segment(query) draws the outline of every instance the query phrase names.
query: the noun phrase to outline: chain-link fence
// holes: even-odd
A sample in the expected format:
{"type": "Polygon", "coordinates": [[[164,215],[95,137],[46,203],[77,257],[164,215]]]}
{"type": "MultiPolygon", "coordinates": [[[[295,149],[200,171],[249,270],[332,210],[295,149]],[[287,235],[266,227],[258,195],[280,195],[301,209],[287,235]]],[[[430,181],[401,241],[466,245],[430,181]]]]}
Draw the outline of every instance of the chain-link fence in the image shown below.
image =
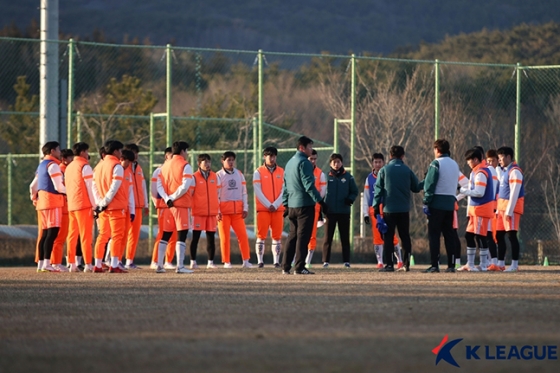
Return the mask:
{"type": "MultiPolygon", "coordinates": [[[[340,152],[360,187],[371,170],[371,155],[375,152],[387,153],[391,145],[400,144],[406,148],[406,163],[422,178],[432,157],[432,143],[435,137],[446,137],[452,145],[452,154],[466,175],[470,172],[463,159],[464,152],[476,144],[487,150],[505,146],[514,147],[517,160],[524,171],[526,194],[526,210],[520,230],[525,260],[535,262],[539,244],[549,258],[557,256],[560,233],[560,170],[558,165],[560,106],[559,89],[560,67],[530,67],[508,64],[481,64],[437,61],[415,61],[362,56],[320,55],[157,46],[115,45],[85,42],[61,41],[59,45],[59,75],[62,95],[60,102],[60,142],[66,147],[78,140],[89,142],[93,154],[109,138],[138,143],[142,153],[141,161],[147,176],[162,159],[162,150],[174,140],[183,139],[191,145],[191,162],[196,163],[196,155],[205,152],[212,154],[214,169],[219,169],[222,151],[233,150],[238,154],[237,167],[246,174],[252,206],[252,173],[262,160],[262,148],[273,145],[280,149],[278,163],[283,166],[293,153],[297,137],[304,134],[313,138],[319,151],[319,167],[328,172],[328,157],[333,151],[340,152]]],[[[38,156],[33,154],[39,147],[39,40],[0,38],[0,46],[4,57],[0,61],[0,170],[0,224],[34,224],[35,216],[28,195],[28,187],[36,168],[38,156]]],[[[413,241],[416,248],[425,247],[425,220],[421,213],[421,198],[415,197],[411,217],[413,241]]],[[[359,208],[354,208],[354,233],[361,219],[359,208]]],[[[466,226],[463,205],[459,213],[462,227],[466,226]]]]}

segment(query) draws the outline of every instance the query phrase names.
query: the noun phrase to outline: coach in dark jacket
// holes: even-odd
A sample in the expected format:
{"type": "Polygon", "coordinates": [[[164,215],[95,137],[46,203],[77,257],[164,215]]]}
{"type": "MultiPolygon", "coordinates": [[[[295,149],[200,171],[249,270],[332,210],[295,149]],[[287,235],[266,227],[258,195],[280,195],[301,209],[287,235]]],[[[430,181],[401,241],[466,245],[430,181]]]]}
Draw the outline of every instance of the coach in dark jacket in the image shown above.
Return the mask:
{"type": "Polygon", "coordinates": [[[387,226],[386,231],[383,235],[384,242],[383,253],[384,268],[380,269],[381,272],[393,272],[393,239],[395,232],[395,228],[397,228],[404,253],[403,262],[404,263],[403,270],[409,271],[411,248],[411,241],[409,231],[409,214],[411,203],[411,192],[416,193],[420,192],[423,187],[423,181],[419,182],[417,177],[409,167],[404,164],[403,159],[405,154],[403,146],[392,146],[390,150],[391,161],[379,171],[377,181],[375,185],[375,194],[373,207],[375,216],[379,216],[381,212],[379,209],[381,204],[383,204],[383,217],[387,226]]]}
{"type": "Polygon", "coordinates": [[[343,260],[345,267],[350,268],[350,243],[349,236],[351,207],[358,194],[358,189],[353,176],[343,168],[343,157],[339,154],[335,153],[330,156],[330,171],[327,177],[327,190],[325,200],[328,210],[326,214],[327,225],[327,231],[323,247],[322,255],[323,259],[323,268],[329,267],[333,237],[337,224],[339,230],[341,241],[343,260]]]}

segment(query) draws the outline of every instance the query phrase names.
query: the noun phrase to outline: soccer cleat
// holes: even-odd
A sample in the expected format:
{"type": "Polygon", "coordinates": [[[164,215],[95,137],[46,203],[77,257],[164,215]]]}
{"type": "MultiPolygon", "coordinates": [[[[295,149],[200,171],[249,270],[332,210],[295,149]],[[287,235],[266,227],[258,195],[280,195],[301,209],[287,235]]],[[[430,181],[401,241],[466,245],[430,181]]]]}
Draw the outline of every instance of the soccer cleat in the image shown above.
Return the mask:
{"type": "Polygon", "coordinates": [[[517,267],[510,266],[506,269],[502,271],[507,272],[518,272],[519,270],[519,268],[517,267]]]}
{"type": "Polygon", "coordinates": [[[410,270],[411,269],[407,266],[404,266],[400,268],[395,271],[402,272],[409,272],[410,270]]]}
{"type": "Polygon", "coordinates": [[[74,272],[72,273],[81,272],[76,264],[72,263],[73,264],[70,264],[69,272],[74,272]]]}
{"type": "Polygon", "coordinates": [[[346,262],[344,264],[344,268],[351,268],[350,263],[346,262]]]}
{"type": "Polygon", "coordinates": [[[102,265],[102,269],[106,271],[110,269],[111,268],[108,264],[104,263],[102,265]]]}
{"type": "Polygon", "coordinates": [[[94,269],[94,267],[88,264],[88,265],[85,266],[83,272],[86,273],[93,273],[94,269]]]}
{"type": "Polygon", "coordinates": [[[377,269],[385,268],[384,267],[384,265],[382,263],[378,263],[377,265],[377,269]]]}
{"type": "Polygon", "coordinates": [[[198,269],[199,267],[197,263],[195,262],[194,262],[190,264],[190,269],[198,269]]]}
{"type": "Polygon", "coordinates": [[[432,267],[434,266],[430,267],[423,272],[425,273],[439,273],[440,271],[438,267],[432,267]]]}
{"type": "Polygon", "coordinates": [[[397,269],[399,269],[403,267],[403,262],[398,262],[397,265],[397,269]]]}
{"type": "Polygon", "coordinates": [[[242,268],[253,268],[253,265],[249,262],[245,262],[242,264],[242,268]]]}
{"type": "Polygon", "coordinates": [[[309,269],[313,267],[312,266],[309,262],[309,264],[305,264],[305,268],[309,269]]]}
{"type": "Polygon", "coordinates": [[[278,263],[274,263],[274,268],[280,268],[280,264],[278,263]]]}
{"type": "Polygon", "coordinates": [[[208,269],[214,269],[218,267],[213,263],[208,263],[207,266],[208,269]]]}
{"type": "Polygon", "coordinates": [[[163,267],[164,269],[175,270],[176,268],[173,264],[169,263],[165,263],[163,267]]]}
{"type": "Polygon", "coordinates": [[[59,271],[61,270],[56,267],[51,265],[47,265],[42,268],[42,272],[61,272],[59,271]]]}
{"type": "Polygon", "coordinates": [[[453,267],[450,267],[446,269],[445,272],[446,273],[455,273],[456,271],[457,270],[453,267]]]}
{"type": "Polygon", "coordinates": [[[82,272],[86,271],[85,270],[85,266],[81,264],[80,264],[76,267],[82,272]]]}
{"type": "Polygon", "coordinates": [[[59,272],[69,272],[69,268],[61,264],[54,264],[53,267],[59,270],[57,271],[59,272]]]}
{"type": "Polygon", "coordinates": [[[227,269],[229,269],[233,268],[232,264],[228,262],[229,263],[224,263],[223,267],[227,269]]]}
{"type": "Polygon", "coordinates": [[[482,266],[482,265],[478,267],[479,271],[485,272],[488,271],[488,267],[486,266],[482,266]]]}
{"type": "Polygon", "coordinates": [[[264,263],[258,263],[258,268],[264,268],[264,263]]]}
{"type": "Polygon", "coordinates": [[[176,269],[176,273],[181,274],[188,273],[192,273],[195,272],[184,267],[179,267],[176,269]]]}
{"type": "Polygon", "coordinates": [[[464,271],[469,272],[477,272],[480,270],[474,266],[470,266],[467,264],[466,264],[461,267],[457,269],[457,271],[462,272],[464,271]]]}
{"type": "Polygon", "coordinates": [[[151,262],[150,266],[151,267],[149,268],[154,270],[158,268],[157,262],[151,262]]]}
{"type": "Polygon", "coordinates": [[[157,266],[156,271],[155,269],[155,273],[164,273],[167,271],[162,267],[157,266]]]}
{"type": "Polygon", "coordinates": [[[127,273],[129,272],[125,270],[120,268],[119,266],[115,267],[111,267],[109,270],[109,273],[127,273]]]}
{"type": "Polygon", "coordinates": [[[119,267],[122,271],[126,271],[127,269],[125,267],[122,263],[122,262],[119,261],[118,265],[118,269],[119,267]]]}
{"type": "Polygon", "coordinates": [[[394,267],[392,266],[387,266],[378,270],[380,271],[378,272],[394,272],[394,267]]]}
{"type": "Polygon", "coordinates": [[[462,267],[461,266],[460,264],[459,264],[455,264],[455,268],[456,270],[462,267]]]}
{"type": "Polygon", "coordinates": [[[315,274],[315,273],[308,270],[308,269],[305,268],[300,271],[294,271],[294,275],[311,275],[315,274]]]}
{"type": "Polygon", "coordinates": [[[95,266],[93,270],[93,273],[102,273],[106,272],[104,270],[104,268],[102,268],[95,266]]]}
{"type": "Polygon", "coordinates": [[[329,263],[328,262],[324,262],[326,263],[323,263],[323,268],[328,268],[329,267],[329,263]]]}
{"type": "Polygon", "coordinates": [[[135,270],[142,269],[133,263],[132,263],[130,264],[125,265],[125,269],[128,270],[135,270]]]}
{"type": "Polygon", "coordinates": [[[504,269],[501,269],[498,265],[494,264],[490,264],[492,265],[488,266],[487,271],[493,271],[500,272],[504,269]]]}

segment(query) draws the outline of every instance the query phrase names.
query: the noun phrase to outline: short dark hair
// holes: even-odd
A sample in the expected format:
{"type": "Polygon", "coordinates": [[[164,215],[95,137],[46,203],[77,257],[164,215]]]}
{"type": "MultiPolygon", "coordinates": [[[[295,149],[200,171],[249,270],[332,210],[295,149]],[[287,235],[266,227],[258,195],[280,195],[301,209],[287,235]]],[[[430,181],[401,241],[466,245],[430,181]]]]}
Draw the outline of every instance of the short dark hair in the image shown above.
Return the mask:
{"type": "Polygon", "coordinates": [[[390,154],[392,158],[401,158],[405,155],[405,151],[403,147],[398,145],[393,145],[390,149],[390,154]]]}
{"type": "Polygon", "coordinates": [[[61,157],[64,158],[73,157],[74,155],[72,149],[62,149],[61,152],[61,157]]]}
{"type": "Polygon", "coordinates": [[[329,163],[337,159],[338,159],[342,162],[343,162],[343,158],[341,154],[337,153],[333,153],[333,155],[332,153],[329,159],[329,163]]]}
{"type": "Polygon", "coordinates": [[[278,151],[277,148],[273,147],[266,147],[263,152],[263,156],[272,155],[276,156],[278,155],[278,151]]]}
{"type": "Polygon", "coordinates": [[[88,150],[89,150],[89,146],[87,143],[83,142],[78,142],[73,145],[72,150],[74,155],[79,156],[81,152],[88,150]]]}
{"type": "Polygon", "coordinates": [[[505,147],[499,147],[501,148],[497,149],[497,154],[500,155],[509,155],[513,160],[514,155],[514,151],[513,148],[503,146],[505,147]]]}
{"type": "Polygon", "coordinates": [[[110,154],[111,155],[117,150],[122,150],[124,146],[123,143],[117,140],[108,140],[105,144],[105,148],[106,154],[110,154]]]}
{"type": "Polygon", "coordinates": [[[306,136],[302,136],[298,139],[297,144],[297,145],[298,150],[300,146],[306,147],[310,144],[313,144],[313,140],[306,136]]]}
{"type": "Polygon", "coordinates": [[[379,153],[374,153],[372,157],[372,163],[373,161],[373,160],[377,159],[381,159],[381,160],[385,161],[384,156],[383,154],[379,153]]]}
{"type": "Polygon", "coordinates": [[[199,165],[204,161],[211,161],[211,156],[209,154],[203,153],[201,154],[199,154],[197,158],[197,161],[199,165]]]}
{"type": "Polygon", "coordinates": [[[439,153],[444,154],[449,154],[450,152],[450,145],[448,141],[444,139],[439,139],[434,142],[433,148],[438,150],[439,153]]]}
{"type": "Polygon", "coordinates": [[[486,153],[486,158],[498,158],[498,154],[496,150],[494,149],[489,149],[486,153]]]}
{"type": "Polygon", "coordinates": [[[52,150],[54,150],[58,147],[60,147],[60,144],[56,141],[50,141],[46,143],[45,143],[42,148],[42,152],[44,156],[50,155],[52,150]]]}
{"type": "Polygon", "coordinates": [[[312,149],[312,155],[318,155],[317,151],[314,149],[312,149]]]}
{"type": "Polygon", "coordinates": [[[165,154],[163,155],[168,154],[172,153],[172,147],[168,147],[166,148],[165,148],[164,153],[165,154]]]}
{"type": "Polygon", "coordinates": [[[478,159],[479,163],[483,158],[483,154],[478,147],[476,147],[466,151],[464,156],[466,161],[467,160],[478,159]]]}
{"type": "Polygon", "coordinates": [[[100,159],[104,159],[104,158],[107,153],[107,152],[104,146],[101,146],[99,149],[98,154],[99,152],[100,159]]]}
{"type": "Polygon", "coordinates": [[[126,150],[130,150],[134,152],[135,153],[139,153],[140,150],[137,144],[133,143],[127,143],[129,144],[125,144],[124,149],[126,150]]]}
{"type": "Polygon", "coordinates": [[[135,155],[133,151],[128,149],[123,149],[125,150],[122,150],[121,160],[127,160],[131,162],[134,162],[135,158],[135,155]]]}
{"type": "Polygon", "coordinates": [[[483,157],[485,153],[483,147],[481,146],[474,146],[473,149],[478,149],[480,152],[483,157]]]}
{"type": "Polygon", "coordinates": [[[172,151],[173,155],[179,155],[182,151],[186,151],[189,149],[189,145],[187,142],[183,141],[177,141],[172,144],[172,151]]]}
{"type": "Polygon", "coordinates": [[[222,161],[226,160],[226,159],[231,157],[235,160],[236,158],[236,154],[232,151],[227,151],[222,154],[221,159],[222,161]]]}

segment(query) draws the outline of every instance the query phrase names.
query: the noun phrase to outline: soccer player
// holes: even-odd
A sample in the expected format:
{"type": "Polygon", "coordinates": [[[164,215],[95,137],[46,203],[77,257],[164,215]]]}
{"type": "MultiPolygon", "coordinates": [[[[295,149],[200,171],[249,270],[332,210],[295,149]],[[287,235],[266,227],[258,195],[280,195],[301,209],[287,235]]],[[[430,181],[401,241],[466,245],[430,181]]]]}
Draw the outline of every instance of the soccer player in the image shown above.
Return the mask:
{"type": "Polygon", "coordinates": [[[132,187],[135,205],[135,210],[130,213],[136,215],[127,234],[126,253],[126,261],[125,268],[129,270],[132,269],[141,269],[134,263],[134,259],[139,239],[142,222],[142,215],[148,213],[148,204],[146,184],[142,168],[138,162],[139,147],[135,143],[125,144],[124,149],[131,151],[134,155],[134,161],[130,164],[132,175],[132,187]]]}
{"type": "MultiPolygon", "coordinates": [[[[374,189],[378,173],[385,163],[383,154],[379,153],[374,153],[372,157],[372,171],[366,178],[364,187],[363,210],[363,215],[364,223],[368,225],[373,221],[376,220],[373,209],[374,197],[374,189]]],[[[374,248],[378,264],[377,267],[379,269],[384,267],[383,262],[383,237],[375,225],[372,225],[372,232],[374,248]]],[[[397,270],[403,267],[401,249],[398,243],[398,239],[395,233],[393,241],[398,264],[397,265],[397,270]]],[[[383,202],[381,202],[380,209],[380,215],[383,216],[383,202]]]]}
{"type": "MultiPolygon", "coordinates": [[[[310,241],[309,239],[308,252],[305,261],[305,268],[311,268],[311,263],[314,252],[316,248],[316,244],[317,228],[324,224],[322,219],[321,206],[318,202],[315,205],[315,218],[312,231],[310,241]]],[[[317,151],[313,149],[308,159],[313,166],[313,174],[315,181],[315,187],[319,193],[322,199],[325,195],[327,186],[325,174],[322,171],[317,165],[317,161],[318,157],[317,151]]]]}
{"type": "Polygon", "coordinates": [[[497,210],[498,214],[497,219],[498,263],[499,269],[509,272],[513,272],[518,271],[518,264],[520,247],[517,235],[521,216],[524,211],[524,193],[523,174],[521,169],[513,159],[514,155],[514,150],[510,147],[501,147],[497,151],[499,163],[503,170],[501,174],[500,183],[498,193],[497,210]],[[512,264],[505,270],[505,264],[506,244],[505,240],[506,234],[509,239],[512,250],[512,264]]]}
{"type": "Polygon", "coordinates": [[[188,143],[184,141],[177,141],[172,144],[172,150],[173,154],[172,159],[163,164],[159,177],[157,187],[158,193],[163,199],[169,208],[163,210],[164,215],[163,222],[163,235],[158,248],[158,264],[157,273],[166,272],[163,268],[163,257],[168,245],[168,241],[172,235],[173,231],[177,230],[177,241],[175,246],[177,261],[176,273],[182,274],[194,272],[184,267],[184,263],[186,247],[186,241],[190,224],[190,209],[192,206],[191,192],[188,191],[192,186],[193,175],[191,166],[187,160],[188,143]]]}
{"type": "Polygon", "coordinates": [[[256,252],[258,260],[258,267],[263,269],[264,265],[263,255],[264,257],[265,242],[269,229],[271,230],[273,262],[275,268],[280,268],[279,260],[281,251],[281,241],[284,221],[283,217],[284,207],[282,203],[284,172],[283,168],[279,167],[276,162],[277,154],[277,149],[274,147],[266,147],[263,152],[264,164],[257,168],[253,175],[253,183],[257,215],[257,229],[256,252]]]}
{"type": "Polygon", "coordinates": [[[217,172],[222,187],[219,196],[220,201],[218,219],[218,228],[220,237],[220,241],[222,260],[224,264],[224,268],[232,268],[230,257],[230,229],[232,227],[237,237],[243,262],[242,268],[251,268],[249,243],[244,220],[248,215],[248,201],[246,183],[244,176],[235,166],[236,153],[230,151],[225,151],[221,158],[223,168],[217,172]]]}
{"type": "Polygon", "coordinates": [[[193,269],[199,268],[196,261],[198,243],[203,229],[206,233],[208,259],[207,268],[213,269],[217,267],[214,263],[215,249],[215,234],[217,226],[217,217],[219,213],[219,200],[218,198],[221,186],[220,181],[216,173],[211,170],[211,158],[209,154],[199,154],[197,161],[199,170],[193,174],[193,188],[191,188],[192,198],[193,232],[190,248],[191,261],[190,268],[193,269]]]}
{"type": "MultiPolygon", "coordinates": [[[[163,235],[164,217],[164,209],[168,208],[165,202],[157,192],[157,182],[161,169],[161,165],[154,170],[152,174],[150,190],[151,192],[152,200],[157,211],[158,221],[158,233],[154,243],[152,259],[151,269],[157,270],[158,264],[158,249],[160,241],[163,235]]],[[[163,269],[175,270],[176,268],[172,263],[175,254],[175,250],[177,239],[177,234],[176,230],[173,230],[172,234],[168,241],[166,252],[161,255],[165,255],[165,262],[163,266],[163,269]]],[[[171,147],[167,147],[164,152],[164,163],[171,159],[173,155],[171,147]]]]}
{"type": "Polygon", "coordinates": [[[468,216],[469,220],[465,236],[467,244],[467,264],[457,270],[460,271],[479,271],[474,265],[477,243],[479,248],[480,268],[481,271],[486,271],[488,266],[487,258],[488,254],[488,246],[486,237],[489,223],[494,213],[494,189],[491,171],[487,168],[483,153],[477,148],[469,149],[465,154],[465,158],[469,166],[472,170],[468,187],[462,187],[459,191],[463,194],[469,196],[468,216]]]}
{"type": "MultiPolygon", "coordinates": [[[[127,215],[125,231],[125,241],[123,246],[119,250],[119,268],[128,270],[133,269],[139,269],[135,266],[128,268],[122,264],[121,260],[126,251],[126,239],[136,219],[136,214],[134,190],[134,175],[132,169],[132,164],[136,158],[133,152],[127,149],[123,149],[120,158],[120,163],[124,170],[124,178],[123,183],[128,186],[126,192],[129,203],[127,210],[127,215]]],[[[139,219],[141,219],[142,210],[140,210],[140,215],[139,219]]]]}
{"type": "Polygon", "coordinates": [[[55,141],[49,141],[42,148],[42,152],[44,156],[38,167],[35,177],[30,185],[30,194],[38,212],[41,232],[40,238],[38,246],[39,250],[38,266],[37,272],[60,272],[60,269],[52,266],[50,262],[54,243],[60,229],[61,223],[62,208],[64,204],[64,194],[66,194],[66,189],[63,183],[63,176],[59,166],[61,162],[61,152],[59,143],[55,141]]]}
{"type": "Polygon", "coordinates": [[[499,271],[497,264],[497,254],[496,235],[495,237],[496,229],[496,218],[497,196],[499,185],[499,175],[498,173],[500,169],[498,161],[498,155],[495,149],[491,149],[486,152],[486,158],[487,166],[490,171],[492,175],[494,190],[495,201],[494,202],[494,214],[491,220],[490,220],[487,237],[488,247],[489,245],[489,258],[490,264],[488,268],[489,271],[499,271]]]}
{"type": "Polygon", "coordinates": [[[325,201],[328,207],[326,217],[326,221],[327,230],[322,252],[324,269],[329,266],[333,238],[335,230],[337,226],[340,234],[344,267],[350,269],[350,243],[349,239],[350,227],[350,219],[351,207],[358,194],[358,189],[353,176],[343,168],[343,156],[337,153],[333,153],[330,157],[330,171],[327,177],[327,192],[325,197],[325,201]]]}
{"type": "Polygon", "coordinates": [[[93,233],[92,229],[94,220],[93,215],[93,210],[96,205],[92,189],[93,171],[89,163],[89,145],[83,142],[79,142],[73,145],[74,161],[66,167],[65,180],[68,198],[69,224],[67,242],[68,260],[71,272],[79,272],[76,253],[76,248],[79,240],[83,258],[85,261],[84,272],[93,272],[92,259],[92,253],[93,233]]]}
{"type": "Polygon", "coordinates": [[[92,188],[96,202],[96,210],[99,214],[98,223],[99,232],[95,246],[95,263],[94,272],[99,273],[103,272],[102,262],[107,244],[111,238],[110,253],[110,273],[124,273],[128,272],[119,267],[119,255],[125,243],[126,228],[128,216],[129,200],[128,189],[130,185],[124,181],[124,170],[120,162],[121,153],[124,145],[118,140],[108,140],[104,146],[106,154],[94,170],[94,178],[92,188]]]}

